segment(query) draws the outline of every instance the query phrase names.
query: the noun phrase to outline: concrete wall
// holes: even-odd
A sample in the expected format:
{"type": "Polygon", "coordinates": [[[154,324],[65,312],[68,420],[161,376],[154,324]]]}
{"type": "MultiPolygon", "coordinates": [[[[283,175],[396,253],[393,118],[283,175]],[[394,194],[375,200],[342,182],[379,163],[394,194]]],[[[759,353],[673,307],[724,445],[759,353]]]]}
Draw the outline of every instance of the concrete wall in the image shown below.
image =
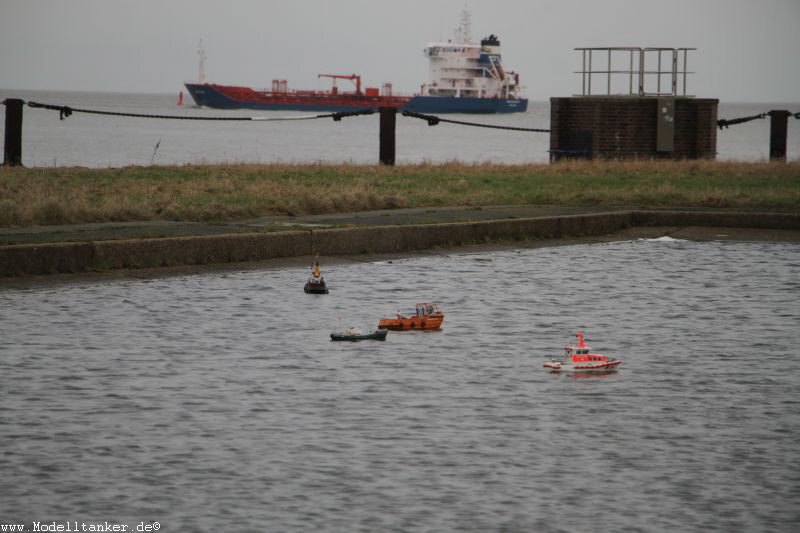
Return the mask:
{"type": "Polygon", "coordinates": [[[659,211],[636,211],[631,213],[632,217],[631,222],[632,226],[646,226],[687,227],[691,226],[729,228],[743,228],[781,230],[800,230],[800,214],[794,213],[725,212],[659,211]]]}
{"type": "Polygon", "coordinates": [[[674,149],[670,152],[660,152],[656,150],[658,111],[658,99],[653,97],[609,96],[589,96],[585,97],[551,97],[550,152],[553,160],[563,157],[607,158],[657,157],[662,158],[714,158],[716,154],[716,143],[717,99],[674,98],[674,149]]]}
{"type": "Polygon", "coordinates": [[[628,226],[631,216],[626,213],[604,214],[443,224],[389,226],[213,236],[101,241],[82,243],[67,243],[0,246],[0,277],[26,275],[172,266],[226,263],[312,255],[312,251],[325,255],[351,255],[367,253],[398,252],[494,241],[606,234],[628,226]]]}
{"type": "Polygon", "coordinates": [[[733,227],[800,230],[800,214],[762,213],[728,213],[652,211],[636,211],[504,220],[441,224],[390,226],[211,236],[0,246],[0,277],[188,265],[213,264],[262,260],[275,258],[308,256],[314,251],[326,256],[400,252],[489,242],[590,236],[610,234],[630,226],[694,226],[733,227]]]}

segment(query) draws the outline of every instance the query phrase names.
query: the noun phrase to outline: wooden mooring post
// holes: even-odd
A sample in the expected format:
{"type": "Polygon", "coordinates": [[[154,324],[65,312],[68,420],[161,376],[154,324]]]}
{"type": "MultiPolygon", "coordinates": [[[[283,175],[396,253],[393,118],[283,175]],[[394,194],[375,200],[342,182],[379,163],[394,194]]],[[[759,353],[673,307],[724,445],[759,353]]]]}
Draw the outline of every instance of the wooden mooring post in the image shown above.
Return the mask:
{"type": "Polygon", "coordinates": [[[20,99],[11,98],[6,100],[2,103],[6,106],[5,122],[4,160],[2,165],[9,166],[22,166],[22,127],[23,109],[24,101],[20,99]]]}
{"type": "Polygon", "coordinates": [[[786,161],[787,139],[788,117],[792,114],[786,110],[772,110],[768,113],[771,119],[770,132],[770,160],[781,161],[786,161]]]}
{"type": "Polygon", "coordinates": [[[386,107],[380,107],[380,114],[379,151],[379,160],[381,164],[392,166],[395,164],[396,126],[396,116],[397,112],[396,108],[386,107]]]}

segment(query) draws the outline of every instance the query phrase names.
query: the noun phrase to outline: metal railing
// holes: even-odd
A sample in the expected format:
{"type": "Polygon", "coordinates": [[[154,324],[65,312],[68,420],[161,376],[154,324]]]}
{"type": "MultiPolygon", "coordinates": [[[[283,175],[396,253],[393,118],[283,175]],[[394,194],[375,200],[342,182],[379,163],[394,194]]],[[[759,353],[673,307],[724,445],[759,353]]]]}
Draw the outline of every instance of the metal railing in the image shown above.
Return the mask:
{"type": "Polygon", "coordinates": [[[666,96],[693,96],[687,94],[687,75],[695,73],[687,70],[688,52],[697,48],[617,47],[600,47],[596,48],[574,48],[582,53],[582,69],[575,72],[582,75],[582,96],[603,95],[666,96]],[[597,77],[605,77],[604,93],[593,93],[593,77],[597,88],[597,77]],[[627,77],[627,92],[623,89],[627,77]]]}

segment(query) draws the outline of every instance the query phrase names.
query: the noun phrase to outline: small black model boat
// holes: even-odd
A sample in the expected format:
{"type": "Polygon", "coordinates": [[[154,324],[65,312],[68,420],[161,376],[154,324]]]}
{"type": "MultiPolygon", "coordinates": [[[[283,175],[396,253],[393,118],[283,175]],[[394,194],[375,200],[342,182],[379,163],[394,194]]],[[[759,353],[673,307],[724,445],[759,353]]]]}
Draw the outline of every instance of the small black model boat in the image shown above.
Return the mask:
{"type": "Polygon", "coordinates": [[[318,256],[312,264],[312,270],[309,278],[304,287],[304,292],[310,294],[328,294],[329,292],[321,272],[318,256]]]}

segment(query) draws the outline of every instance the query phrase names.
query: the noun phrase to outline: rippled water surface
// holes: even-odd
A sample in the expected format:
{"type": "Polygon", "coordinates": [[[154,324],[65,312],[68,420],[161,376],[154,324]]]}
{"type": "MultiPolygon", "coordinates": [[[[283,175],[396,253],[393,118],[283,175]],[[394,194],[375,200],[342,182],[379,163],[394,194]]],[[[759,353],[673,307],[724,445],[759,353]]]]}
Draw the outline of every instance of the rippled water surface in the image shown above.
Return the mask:
{"type": "Polygon", "coordinates": [[[285,268],[2,290],[0,294],[0,393],[0,471],[3,477],[0,516],[4,522],[105,521],[129,524],[158,521],[162,531],[797,531],[800,493],[800,244],[640,240],[626,242],[475,253],[460,252],[384,262],[331,263],[324,269],[332,294],[320,297],[302,294],[306,268],[285,268]],[[339,326],[373,326],[378,319],[429,298],[444,307],[446,318],[442,332],[390,333],[387,342],[332,343],[327,335],[339,326]],[[574,377],[544,372],[544,356],[557,353],[581,329],[594,349],[624,359],[620,372],[602,377],[574,377]]]}

